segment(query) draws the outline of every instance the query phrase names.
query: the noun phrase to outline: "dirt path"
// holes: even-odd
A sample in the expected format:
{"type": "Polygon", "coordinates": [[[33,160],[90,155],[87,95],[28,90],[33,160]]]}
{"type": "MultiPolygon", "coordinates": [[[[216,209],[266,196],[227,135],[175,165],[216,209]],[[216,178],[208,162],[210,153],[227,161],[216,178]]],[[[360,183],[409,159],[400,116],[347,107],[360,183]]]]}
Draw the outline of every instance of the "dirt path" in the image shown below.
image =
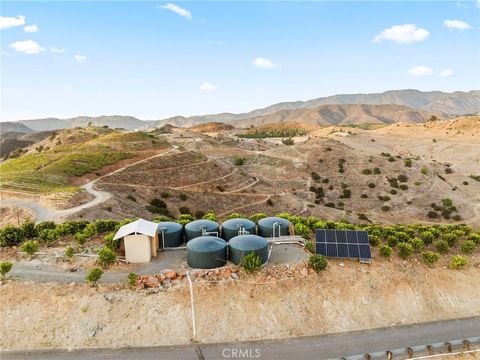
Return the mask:
{"type": "Polygon", "coordinates": [[[173,145],[173,148],[165,152],[160,153],[129,164],[110,173],[104,175],[81,186],[82,189],[94,196],[92,200],[86,203],[68,209],[60,210],[50,209],[42,205],[35,201],[30,200],[10,199],[2,199],[2,204],[21,206],[32,209],[36,214],[35,222],[39,222],[49,220],[59,221],[64,219],[68,216],[90,207],[95,206],[104,202],[112,197],[111,193],[104,191],[95,189],[94,186],[96,182],[107,176],[113,175],[130,167],[150,160],[158,157],[165,156],[177,150],[178,146],[173,145]]]}

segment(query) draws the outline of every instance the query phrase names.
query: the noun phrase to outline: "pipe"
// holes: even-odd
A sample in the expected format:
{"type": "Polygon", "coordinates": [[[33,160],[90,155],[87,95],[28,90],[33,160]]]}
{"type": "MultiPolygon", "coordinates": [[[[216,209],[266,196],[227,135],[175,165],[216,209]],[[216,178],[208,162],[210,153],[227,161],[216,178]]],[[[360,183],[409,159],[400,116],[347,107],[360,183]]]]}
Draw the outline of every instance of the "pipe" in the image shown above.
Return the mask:
{"type": "Polygon", "coordinates": [[[186,273],[189,284],[190,294],[191,307],[192,319],[193,339],[194,341],[196,338],[196,325],[195,310],[194,299],[193,288],[193,284],[190,277],[189,271],[186,272],[186,273]]]}

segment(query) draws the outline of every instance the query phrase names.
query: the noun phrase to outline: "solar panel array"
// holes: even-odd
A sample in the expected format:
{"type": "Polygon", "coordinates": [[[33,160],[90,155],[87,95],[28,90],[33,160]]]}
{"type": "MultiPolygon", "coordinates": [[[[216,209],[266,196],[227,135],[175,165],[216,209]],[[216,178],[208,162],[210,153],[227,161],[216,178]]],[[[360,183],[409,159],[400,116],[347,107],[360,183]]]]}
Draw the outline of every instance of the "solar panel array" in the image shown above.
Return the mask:
{"type": "Polygon", "coordinates": [[[367,231],[323,229],[316,229],[316,253],[321,254],[328,257],[358,259],[363,262],[371,262],[371,251],[367,231]]]}

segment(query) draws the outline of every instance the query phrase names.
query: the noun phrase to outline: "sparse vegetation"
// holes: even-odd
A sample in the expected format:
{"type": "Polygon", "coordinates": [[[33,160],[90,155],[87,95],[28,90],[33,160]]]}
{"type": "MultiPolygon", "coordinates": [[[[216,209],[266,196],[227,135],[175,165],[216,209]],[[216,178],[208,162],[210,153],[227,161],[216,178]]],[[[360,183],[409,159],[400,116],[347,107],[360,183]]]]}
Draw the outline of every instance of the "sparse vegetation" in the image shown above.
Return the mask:
{"type": "Polygon", "coordinates": [[[453,255],[449,263],[449,268],[454,269],[460,269],[464,267],[468,264],[468,261],[466,257],[459,255],[453,255]]]}
{"type": "Polygon", "coordinates": [[[326,257],[322,255],[316,254],[314,254],[310,256],[308,261],[309,267],[313,268],[317,273],[326,269],[328,265],[328,262],[326,257]]]}
{"type": "Polygon", "coordinates": [[[259,255],[252,251],[248,254],[243,257],[241,261],[240,266],[248,273],[253,273],[258,270],[261,266],[262,264],[261,259],[259,255]]]}
{"type": "Polygon", "coordinates": [[[379,252],[381,256],[385,258],[389,258],[392,255],[393,251],[393,250],[389,245],[385,244],[381,246],[379,252]]]}
{"type": "Polygon", "coordinates": [[[28,240],[22,244],[21,248],[20,248],[21,250],[29,255],[33,255],[34,254],[38,251],[38,242],[34,240],[28,240]]]}
{"type": "Polygon", "coordinates": [[[431,266],[436,262],[437,262],[440,256],[438,255],[440,254],[430,251],[428,251],[424,253],[422,257],[424,262],[428,265],[431,266]]]}
{"type": "Polygon", "coordinates": [[[12,263],[7,261],[5,262],[1,261],[3,262],[0,262],[0,280],[4,281],[6,279],[6,275],[10,272],[13,266],[13,264],[12,263]]]}
{"type": "Polygon", "coordinates": [[[99,268],[92,268],[87,274],[85,278],[89,285],[93,287],[96,287],[98,282],[103,274],[103,270],[99,268]]]}
{"type": "Polygon", "coordinates": [[[245,161],[245,158],[241,157],[234,157],[234,158],[233,162],[235,166],[240,166],[244,165],[245,161]]]}
{"type": "Polygon", "coordinates": [[[136,283],[138,276],[136,273],[132,272],[130,272],[127,277],[127,285],[131,287],[133,287],[137,284],[136,283]]]}

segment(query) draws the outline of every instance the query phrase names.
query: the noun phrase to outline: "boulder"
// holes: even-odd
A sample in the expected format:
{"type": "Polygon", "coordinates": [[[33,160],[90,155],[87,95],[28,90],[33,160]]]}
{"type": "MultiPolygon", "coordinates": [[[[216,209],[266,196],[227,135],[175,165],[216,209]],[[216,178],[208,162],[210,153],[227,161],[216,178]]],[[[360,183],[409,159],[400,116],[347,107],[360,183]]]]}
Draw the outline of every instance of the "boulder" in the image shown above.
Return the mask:
{"type": "Polygon", "coordinates": [[[174,271],[169,271],[165,273],[165,278],[170,280],[174,280],[177,276],[177,273],[174,271]]]}
{"type": "Polygon", "coordinates": [[[145,282],[145,286],[150,288],[157,287],[160,283],[160,282],[157,278],[153,276],[149,276],[146,280],[145,282]]]}

